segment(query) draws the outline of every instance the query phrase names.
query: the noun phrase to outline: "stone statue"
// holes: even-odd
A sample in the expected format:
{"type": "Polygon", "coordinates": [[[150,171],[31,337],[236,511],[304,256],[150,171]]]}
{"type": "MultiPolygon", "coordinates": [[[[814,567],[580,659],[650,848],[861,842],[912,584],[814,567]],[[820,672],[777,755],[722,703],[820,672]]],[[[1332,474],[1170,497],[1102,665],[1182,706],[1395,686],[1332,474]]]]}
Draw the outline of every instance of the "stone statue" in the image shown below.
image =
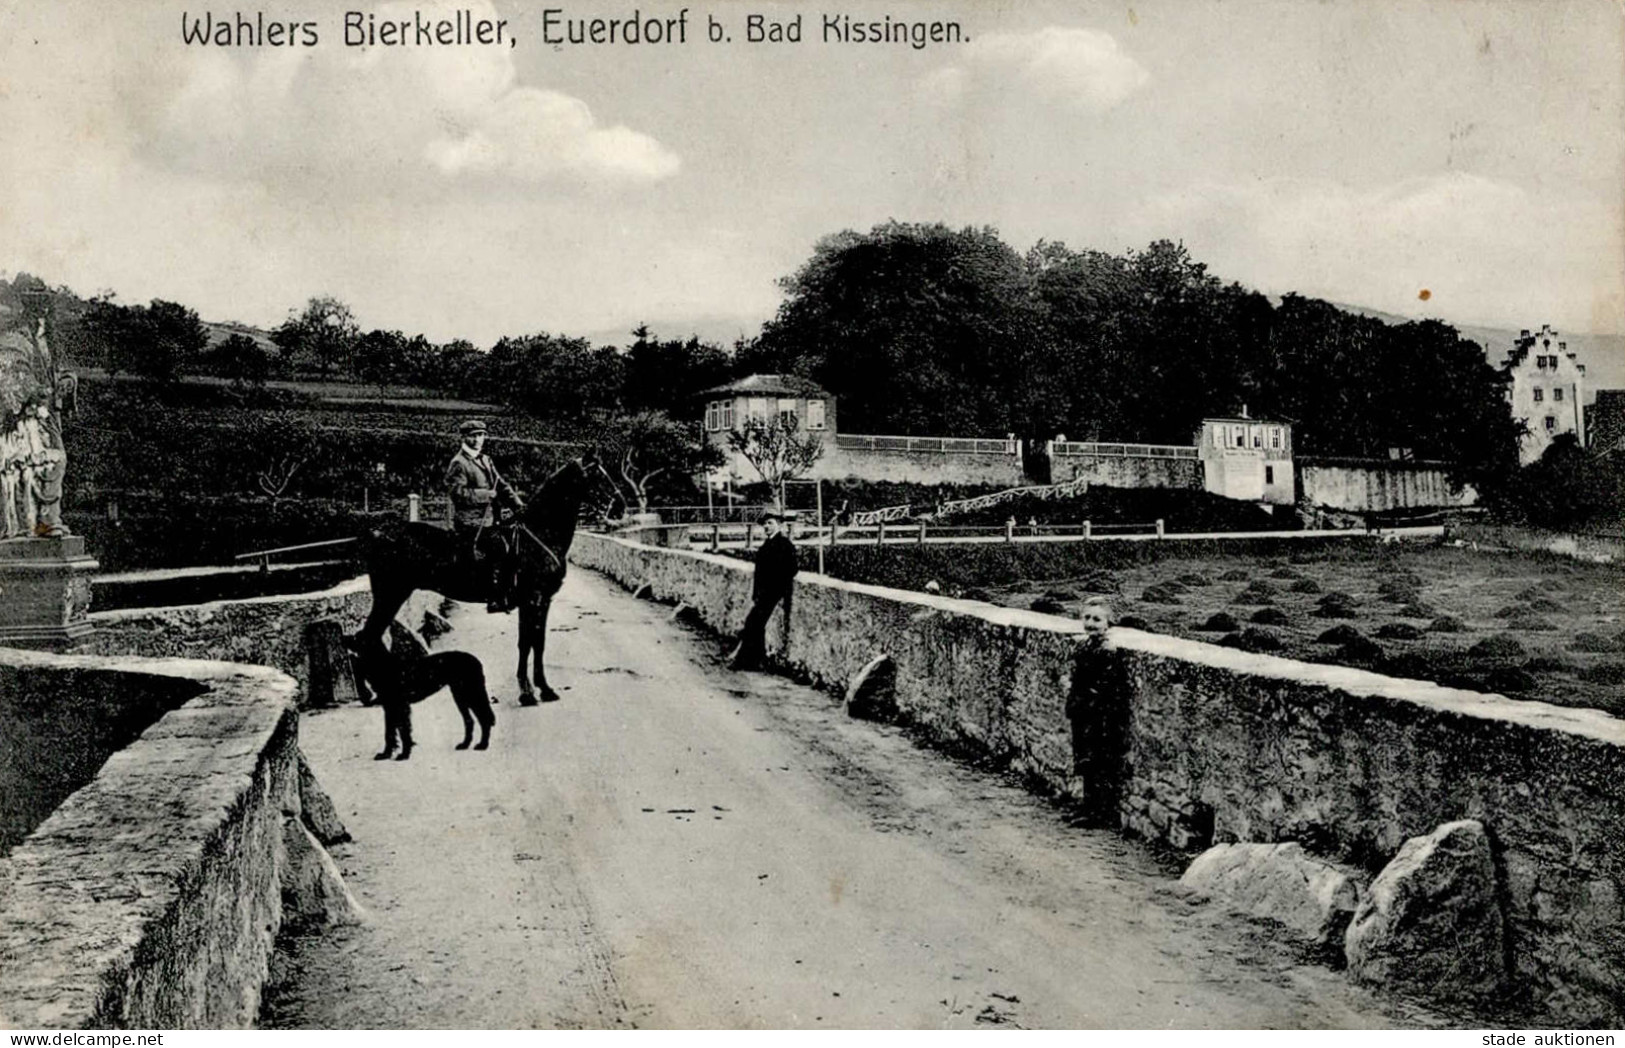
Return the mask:
{"type": "Polygon", "coordinates": [[[46,336],[46,323],[42,316],[25,335],[14,330],[0,337],[0,492],[4,537],[56,537],[71,534],[61,520],[61,502],[67,459],[59,418],[64,395],[76,388],[75,375],[57,370],[46,336]]]}
{"type": "Polygon", "coordinates": [[[23,445],[19,430],[0,431],[0,539],[9,539],[21,534],[21,518],[18,513],[23,453],[23,445]]]}

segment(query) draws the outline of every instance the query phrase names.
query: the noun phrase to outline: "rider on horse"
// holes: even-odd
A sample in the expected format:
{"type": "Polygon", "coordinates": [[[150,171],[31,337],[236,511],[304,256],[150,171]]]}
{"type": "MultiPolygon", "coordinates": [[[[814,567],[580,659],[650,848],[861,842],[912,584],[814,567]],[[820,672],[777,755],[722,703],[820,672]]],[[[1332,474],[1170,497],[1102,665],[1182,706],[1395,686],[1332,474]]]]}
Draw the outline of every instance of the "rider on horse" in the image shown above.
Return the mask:
{"type": "Polygon", "coordinates": [[[500,474],[491,458],[483,453],[487,425],[481,420],[468,420],[461,424],[462,445],[447,467],[445,476],[459,549],[473,568],[488,573],[491,596],[487,611],[508,612],[515,606],[515,574],[514,551],[497,526],[496,510],[509,507],[516,512],[524,509],[524,502],[500,474]]]}

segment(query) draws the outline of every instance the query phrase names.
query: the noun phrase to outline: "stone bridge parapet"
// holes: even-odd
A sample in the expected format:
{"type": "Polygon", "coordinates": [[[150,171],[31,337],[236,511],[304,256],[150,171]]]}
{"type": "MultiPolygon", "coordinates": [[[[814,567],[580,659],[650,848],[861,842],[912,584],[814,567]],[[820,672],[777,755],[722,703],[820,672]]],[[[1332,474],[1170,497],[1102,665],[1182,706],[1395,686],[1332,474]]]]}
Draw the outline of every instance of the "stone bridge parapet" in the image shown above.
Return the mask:
{"type": "MultiPolygon", "coordinates": [[[[59,683],[56,701],[64,706],[92,701],[65,686],[94,689],[101,704],[142,703],[180,687],[194,693],[115,752],[0,862],[0,1025],[23,1029],[123,1028],[226,1028],[252,1025],[282,917],[285,825],[301,812],[295,681],[266,667],[186,660],[55,655],[0,649],[0,669],[42,695],[59,683]]],[[[51,720],[50,710],[38,710],[35,719],[51,720]]]]}
{"type": "MultiPolygon", "coordinates": [[[[1083,655],[1080,623],[1053,616],[803,574],[797,579],[788,615],[777,611],[767,630],[769,652],[838,692],[881,654],[893,660],[896,711],[946,743],[979,751],[1055,791],[1107,804],[1120,828],[1192,852],[1217,841],[1299,841],[1326,857],[1378,870],[1406,840],[1452,820],[1479,819],[1489,831],[1498,868],[1512,977],[1554,1021],[1619,1025],[1625,1017],[1625,723],[1602,713],[1468,692],[1336,666],[1314,665],[1116,627],[1099,655],[1083,655]]],[[[578,536],[571,557],[659,600],[686,602],[713,630],[736,632],[750,607],[751,566],[736,559],[586,534],[578,536]]]]}

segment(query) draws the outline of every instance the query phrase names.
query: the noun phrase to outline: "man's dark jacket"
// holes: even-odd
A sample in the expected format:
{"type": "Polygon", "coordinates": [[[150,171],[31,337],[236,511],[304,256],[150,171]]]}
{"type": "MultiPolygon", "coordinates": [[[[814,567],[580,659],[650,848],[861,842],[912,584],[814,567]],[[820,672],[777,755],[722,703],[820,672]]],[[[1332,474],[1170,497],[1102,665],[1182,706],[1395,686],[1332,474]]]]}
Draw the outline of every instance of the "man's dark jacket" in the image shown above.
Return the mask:
{"type": "Polygon", "coordinates": [[[765,540],[757,552],[754,560],[755,566],[753,589],[753,600],[777,599],[790,593],[792,581],[798,570],[796,549],[786,534],[781,533],[765,540]]]}

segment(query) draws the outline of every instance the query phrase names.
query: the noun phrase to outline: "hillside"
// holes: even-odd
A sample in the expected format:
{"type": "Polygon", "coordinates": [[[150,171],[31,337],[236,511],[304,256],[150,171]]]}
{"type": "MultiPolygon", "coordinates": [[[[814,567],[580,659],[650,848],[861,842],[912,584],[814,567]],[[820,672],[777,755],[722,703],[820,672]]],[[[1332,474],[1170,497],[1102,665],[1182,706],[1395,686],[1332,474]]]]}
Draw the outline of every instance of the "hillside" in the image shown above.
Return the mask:
{"type": "MultiPolygon", "coordinates": [[[[1594,402],[1596,390],[1625,388],[1625,335],[1562,331],[1560,336],[1577,355],[1580,363],[1585,365],[1587,370],[1586,403],[1594,402]]],[[[1520,333],[1516,330],[1469,324],[1451,323],[1463,336],[1482,345],[1490,362],[1498,367],[1502,364],[1520,333]]],[[[1348,312],[1377,319],[1392,325],[1410,323],[1417,319],[1346,303],[1331,303],[1336,307],[1348,312]]],[[[1542,321],[1531,320],[1530,329],[1538,329],[1542,321]]]]}

